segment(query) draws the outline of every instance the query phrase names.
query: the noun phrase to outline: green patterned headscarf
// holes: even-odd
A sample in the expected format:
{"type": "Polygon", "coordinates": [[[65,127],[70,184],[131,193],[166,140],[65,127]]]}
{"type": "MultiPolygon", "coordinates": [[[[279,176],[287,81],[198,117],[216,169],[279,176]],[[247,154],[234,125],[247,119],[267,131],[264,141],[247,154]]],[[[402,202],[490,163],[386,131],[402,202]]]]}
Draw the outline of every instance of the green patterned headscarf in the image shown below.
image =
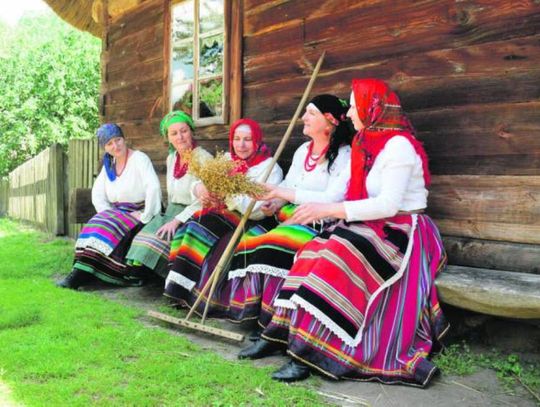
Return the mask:
{"type": "Polygon", "coordinates": [[[167,135],[168,129],[172,124],[177,123],[186,123],[194,131],[194,123],[192,117],[188,114],[182,111],[172,111],[165,116],[162,120],[160,124],[160,132],[162,136],[166,137],[167,135]]]}

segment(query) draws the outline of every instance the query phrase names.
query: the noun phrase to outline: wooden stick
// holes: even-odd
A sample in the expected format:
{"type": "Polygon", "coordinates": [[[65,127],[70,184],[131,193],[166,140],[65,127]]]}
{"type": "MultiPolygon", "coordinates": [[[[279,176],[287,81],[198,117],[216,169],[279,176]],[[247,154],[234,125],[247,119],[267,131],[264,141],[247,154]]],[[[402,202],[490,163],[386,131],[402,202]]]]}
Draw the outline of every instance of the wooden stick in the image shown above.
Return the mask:
{"type": "MultiPolygon", "coordinates": [[[[222,271],[229,262],[246,223],[251,213],[256,201],[252,199],[246,211],[240,221],[236,229],[212,274],[200,293],[185,319],[187,321],[191,316],[210,286],[210,291],[207,298],[208,298],[202,317],[201,323],[204,324],[209,304],[222,271]]],[[[284,135],[274,155],[271,163],[267,169],[263,177],[262,182],[266,182],[274,166],[280,157],[288,141],[296,123],[303,109],[314,83],[324,59],[326,51],[323,51],[315,67],[308,84],[294,114],[284,135]]]]}
{"type": "Polygon", "coordinates": [[[197,330],[226,338],[234,341],[241,342],[244,340],[244,335],[239,334],[217,328],[207,326],[202,324],[184,320],[165,314],[153,311],[148,311],[147,315],[152,317],[172,324],[178,326],[197,330]]]}

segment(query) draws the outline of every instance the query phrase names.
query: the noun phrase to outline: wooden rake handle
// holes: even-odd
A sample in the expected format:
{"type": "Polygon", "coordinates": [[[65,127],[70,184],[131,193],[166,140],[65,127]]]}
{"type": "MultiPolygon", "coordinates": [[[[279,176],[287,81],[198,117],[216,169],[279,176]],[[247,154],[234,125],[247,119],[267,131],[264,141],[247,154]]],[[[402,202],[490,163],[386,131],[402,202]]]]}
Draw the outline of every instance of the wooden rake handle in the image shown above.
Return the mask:
{"type": "MultiPolygon", "coordinates": [[[[222,272],[228,264],[234,254],[234,250],[257,200],[252,199],[240,221],[214,270],[185,318],[185,322],[190,318],[203,298],[210,289],[201,322],[204,323],[207,313],[209,304],[220,276],[222,272]]],[[[263,177],[262,182],[266,182],[274,166],[280,157],[287,143],[306,102],[325,57],[326,51],[323,51],[314,69],[306,88],[295,112],[283,137],[274,155],[271,163],[267,169],[263,177]]]]}

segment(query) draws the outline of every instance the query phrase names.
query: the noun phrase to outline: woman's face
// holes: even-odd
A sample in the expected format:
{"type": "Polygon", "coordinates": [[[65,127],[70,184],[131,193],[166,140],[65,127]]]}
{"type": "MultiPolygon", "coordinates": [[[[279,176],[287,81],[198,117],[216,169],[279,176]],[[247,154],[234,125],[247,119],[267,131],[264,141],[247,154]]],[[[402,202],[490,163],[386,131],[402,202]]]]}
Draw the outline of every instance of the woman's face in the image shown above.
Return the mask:
{"type": "Polygon", "coordinates": [[[350,102],[350,107],[347,113],[347,118],[348,116],[351,120],[355,129],[355,130],[359,131],[363,129],[365,127],[360,118],[359,117],[356,107],[356,104],[353,91],[352,93],[351,91],[350,102]]]}
{"type": "Polygon", "coordinates": [[[252,156],[255,150],[255,146],[252,137],[251,132],[242,130],[240,131],[236,129],[233,138],[233,148],[236,155],[240,158],[245,160],[252,156]]]}
{"type": "Polygon", "coordinates": [[[104,148],[106,152],[115,158],[120,158],[125,156],[127,152],[127,145],[123,137],[114,137],[105,144],[104,148]]]}
{"type": "Polygon", "coordinates": [[[308,105],[304,114],[302,118],[304,126],[303,130],[303,134],[311,138],[315,138],[323,136],[325,137],[329,137],[332,131],[332,126],[318,109],[312,106],[308,105]]]}
{"type": "Polygon", "coordinates": [[[193,144],[193,134],[191,129],[187,123],[181,122],[183,123],[174,123],[169,126],[167,132],[168,140],[179,153],[188,150],[192,148],[193,144]]]}

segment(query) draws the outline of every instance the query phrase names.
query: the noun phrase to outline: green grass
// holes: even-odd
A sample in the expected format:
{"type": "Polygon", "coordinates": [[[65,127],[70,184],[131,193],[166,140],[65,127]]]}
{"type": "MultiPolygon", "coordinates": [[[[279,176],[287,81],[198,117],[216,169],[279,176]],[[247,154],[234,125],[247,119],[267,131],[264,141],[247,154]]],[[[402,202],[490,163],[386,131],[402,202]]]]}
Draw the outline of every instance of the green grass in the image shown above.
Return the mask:
{"type": "Polygon", "coordinates": [[[54,286],[52,276],[69,271],[73,252],[73,243],[60,239],[50,239],[40,233],[5,219],[0,219],[0,351],[0,380],[10,386],[14,400],[29,406],[48,406],[63,405],[82,406],[135,405],[139,406],[198,405],[224,406],[233,405],[317,405],[324,403],[308,388],[274,383],[269,377],[270,368],[254,368],[250,362],[231,362],[204,350],[182,337],[143,324],[142,311],[104,299],[96,294],[59,289],[54,286]]]}
{"type": "Polygon", "coordinates": [[[493,350],[486,352],[475,352],[471,350],[467,343],[463,342],[454,344],[448,347],[440,354],[435,357],[434,361],[444,374],[464,376],[472,374],[480,368],[492,369],[496,371],[498,377],[507,391],[511,392],[516,384],[516,381],[526,386],[537,395],[540,394],[540,365],[522,361],[518,355],[514,354],[503,354],[497,350],[493,350]]]}

